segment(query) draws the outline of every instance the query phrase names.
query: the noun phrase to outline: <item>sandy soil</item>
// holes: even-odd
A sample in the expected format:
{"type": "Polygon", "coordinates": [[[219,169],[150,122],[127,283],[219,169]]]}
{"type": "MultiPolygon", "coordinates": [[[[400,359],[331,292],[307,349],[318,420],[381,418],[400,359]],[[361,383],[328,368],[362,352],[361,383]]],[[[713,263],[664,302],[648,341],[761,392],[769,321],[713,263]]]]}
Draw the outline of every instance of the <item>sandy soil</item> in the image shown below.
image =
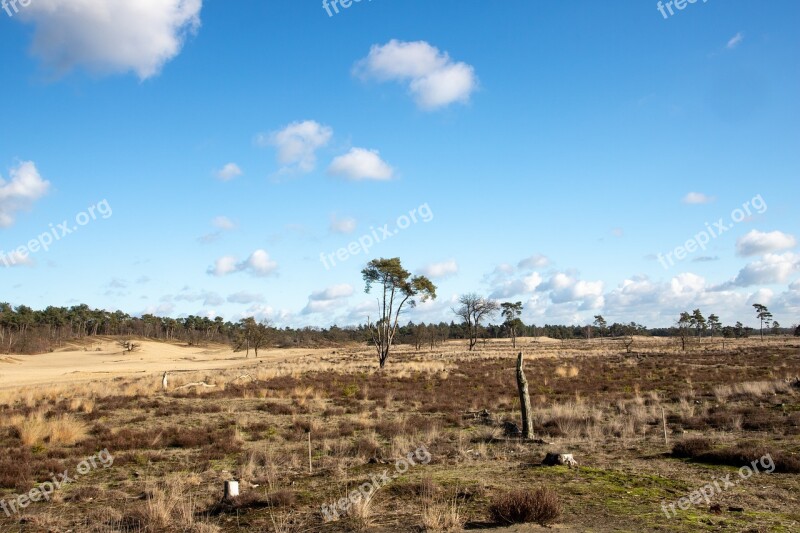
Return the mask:
{"type": "Polygon", "coordinates": [[[259,358],[255,359],[252,350],[249,359],[245,359],[243,352],[235,353],[227,346],[216,345],[201,347],[194,347],[178,344],[148,341],[136,341],[141,347],[130,354],[126,352],[113,340],[103,340],[84,347],[74,346],[47,354],[0,356],[0,390],[10,389],[23,386],[52,385],[128,376],[141,376],[168,371],[172,372],[197,371],[238,367],[247,367],[278,362],[309,354],[314,350],[302,349],[259,350],[259,358]]]}

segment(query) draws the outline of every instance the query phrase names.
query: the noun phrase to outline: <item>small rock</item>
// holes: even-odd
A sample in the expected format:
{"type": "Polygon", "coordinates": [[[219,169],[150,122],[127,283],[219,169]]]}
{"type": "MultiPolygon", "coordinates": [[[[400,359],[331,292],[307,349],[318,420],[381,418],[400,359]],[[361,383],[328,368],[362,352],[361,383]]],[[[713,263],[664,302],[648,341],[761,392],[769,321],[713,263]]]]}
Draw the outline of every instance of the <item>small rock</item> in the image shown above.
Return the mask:
{"type": "Polygon", "coordinates": [[[571,468],[573,467],[577,467],[578,465],[577,461],[574,459],[573,454],[551,453],[547,453],[546,458],[542,461],[542,465],[547,466],[552,466],[565,465],[571,468]]]}

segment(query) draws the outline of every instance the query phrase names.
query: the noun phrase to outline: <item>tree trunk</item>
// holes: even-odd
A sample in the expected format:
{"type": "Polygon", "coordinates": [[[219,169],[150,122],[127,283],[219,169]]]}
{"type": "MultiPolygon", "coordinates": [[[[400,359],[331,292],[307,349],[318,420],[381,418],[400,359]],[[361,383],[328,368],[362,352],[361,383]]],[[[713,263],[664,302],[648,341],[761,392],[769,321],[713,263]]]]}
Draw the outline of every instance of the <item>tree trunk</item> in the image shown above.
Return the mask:
{"type": "Polygon", "coordinates": [[[532,413],[528,387],[528,383],[523,370],[523,352],[519,352],[517,363],[517,380],[519,392],[522,417],[522,434],[524,439],[533,439],[534,435],[532,424],[532,413]]]}

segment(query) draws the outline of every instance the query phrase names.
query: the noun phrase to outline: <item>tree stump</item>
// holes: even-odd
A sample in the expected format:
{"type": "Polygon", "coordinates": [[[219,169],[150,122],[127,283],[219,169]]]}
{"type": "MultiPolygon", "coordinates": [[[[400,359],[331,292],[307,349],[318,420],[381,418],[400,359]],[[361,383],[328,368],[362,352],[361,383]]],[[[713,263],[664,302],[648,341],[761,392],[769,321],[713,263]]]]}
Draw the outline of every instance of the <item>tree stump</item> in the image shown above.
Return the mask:
{"type": "Polygon", "coordinates": [[[547,453],[546,458],[542,461],[542,465],[547,466],[554,466],[565,465],[571,468],[573,467],[577,467],[578,465],[577,461],[574,459],[573,454],[553,453],[547,453]]]}

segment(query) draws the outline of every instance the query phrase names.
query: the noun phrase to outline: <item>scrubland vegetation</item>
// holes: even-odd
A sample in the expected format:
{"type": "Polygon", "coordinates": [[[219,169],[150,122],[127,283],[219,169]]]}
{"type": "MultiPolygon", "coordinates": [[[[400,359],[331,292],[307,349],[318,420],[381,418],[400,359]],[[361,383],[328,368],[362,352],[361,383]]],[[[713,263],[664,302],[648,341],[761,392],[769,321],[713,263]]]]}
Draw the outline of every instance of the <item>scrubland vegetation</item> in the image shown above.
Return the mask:
{"type": "Polygon", "coordinates": [[[728,529],[734,531],[793,531],[800,525],[800,389],[794,380],[800,371],[797,339],[737,340],[692,339],[685,352],[677,339],[636,338],[630,354],[621,339],[563,340],[516,338],[517,348],[525,351],[536,441],[524,441],[508,433],[508,422],[520,423],[514,352],[510,338],[478,344],[472,352],[462,340],[433,347],[397,346],[387,367],[376,373],[375,350],[360,344],[313,350],[290,361],[233,369],[171,374],[168,390],[161,390],[161,376],[126,377],[75,384],[0,392],[0,499],[9,500],[105,448],[114,456],[113,467],[95,470],[53,494],[51,501],[32,503],[17,516],[0,515],[0,529],[19,531],[439,531],[467,528],[502,528],[519,521],[579,531],[636,530],[688,531],[728,529]],[[661,511],[662,502],[672,502],[767,452],[774,458],[776,469],[718,495],[712,505],[695,505],[669,519],[661,511]],[[422,445],[430,452],[431,462],[412,466],[334,520],[327,520],[320,508],[334,503],[385,470],[395,474],[395,462],[422,445]],[[544,467],[539,464],[547,452],[574,453],[579,467],[544,467]],[[241,496],[222,503],[222,484],[229,479],[239,480],[241,496]]]}

